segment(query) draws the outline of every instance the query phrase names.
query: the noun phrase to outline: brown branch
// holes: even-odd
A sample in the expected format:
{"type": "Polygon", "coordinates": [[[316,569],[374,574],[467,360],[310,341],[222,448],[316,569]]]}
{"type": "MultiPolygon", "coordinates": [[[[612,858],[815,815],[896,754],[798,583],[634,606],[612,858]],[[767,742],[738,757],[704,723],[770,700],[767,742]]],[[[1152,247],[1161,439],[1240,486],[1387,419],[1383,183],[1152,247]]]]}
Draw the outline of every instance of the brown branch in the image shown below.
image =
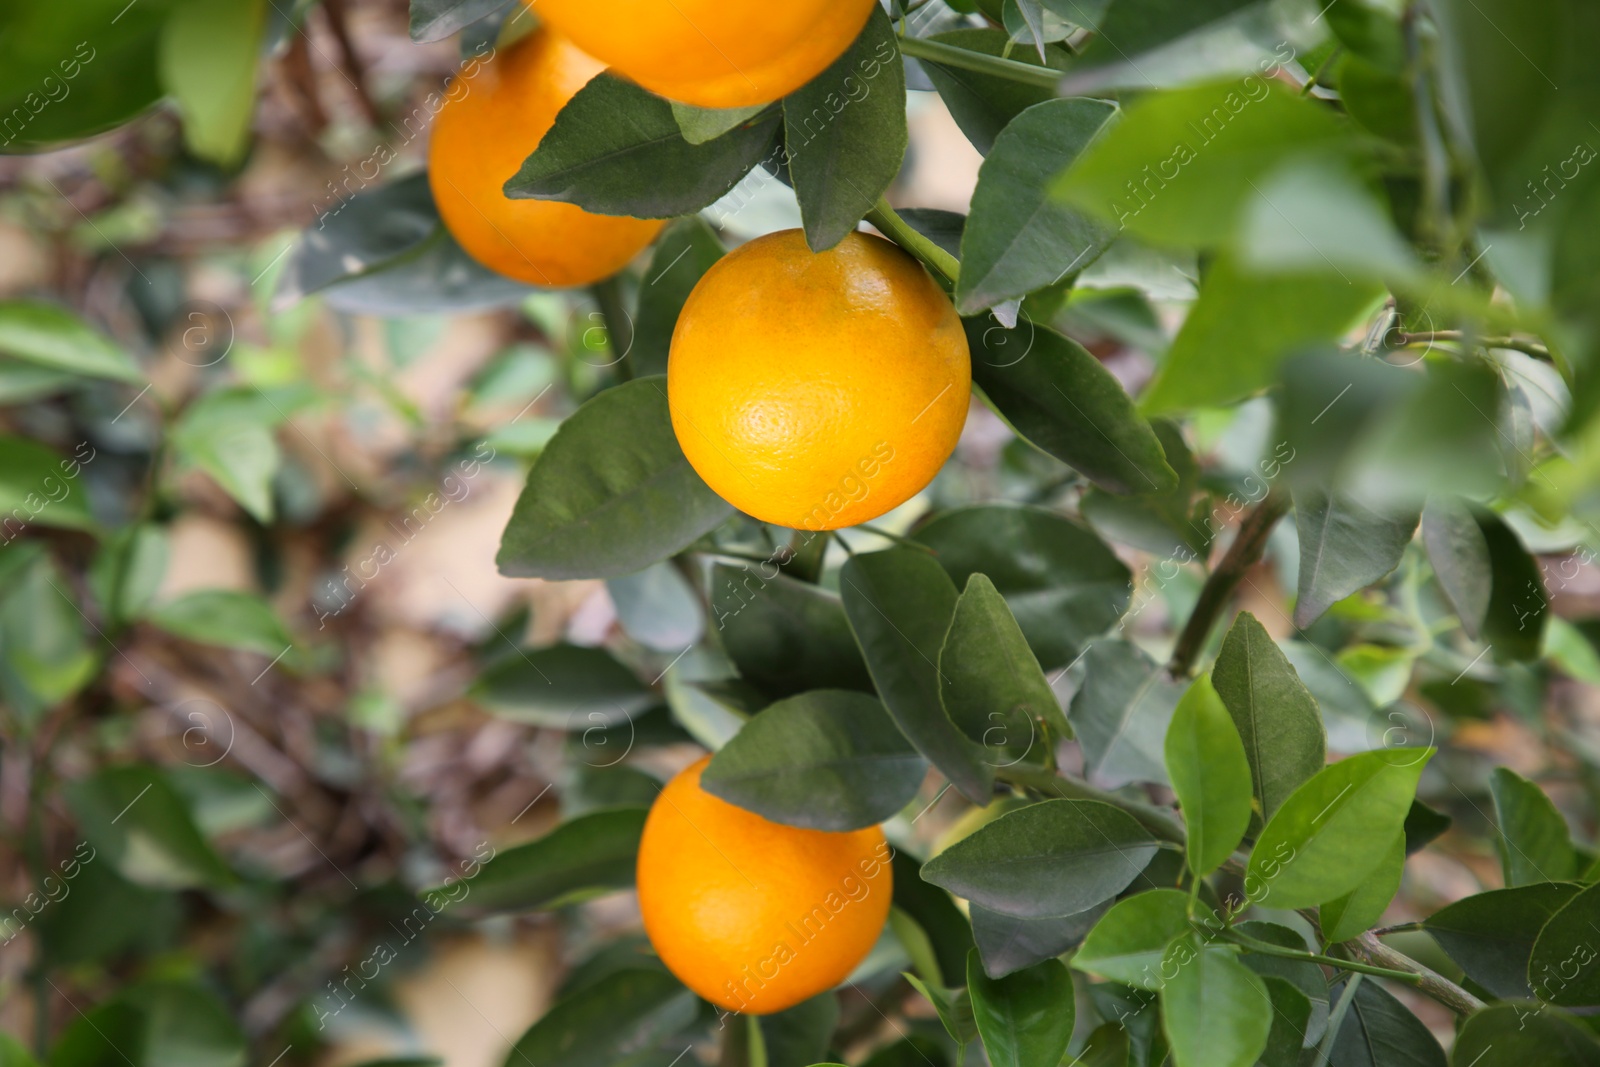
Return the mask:
{"type": "Polygon", "coordinates": [[[1341,946],[1352,954],[1372,964],[1417,975],[1419,980],[1414,987],[1463,1017],[1485,1008],[1484,1002],[1466,990],[1406,955],[1382,943],[1374,933],[1369,931],[1350,941],[1343,942],[1341,946]]]}
{"type": "Polygon", "coordinates": [[[321,9],[325,15],[340,52],[340,65],[353,87],[362,111],[373,126],[381,126],[382,117],[367,88],[364,67],[353,45],[345,15],[345,0],[326,0],[321,9]]]}
{"type": "Polygon", "coordinates": [[[1223,558],[1208,577],[1186,624],[1178,639],[1168,666],[1169,673],[1176,678],[1187,677],[1202,649],[1214,623],[1228,601],[1235,587],[1250,567],[1260,560],[1267,540],[1276,523],[1288,510],[1290,503],[1289,495],[1274,489],[1246,514],[1235,538],[1223,558]]]}

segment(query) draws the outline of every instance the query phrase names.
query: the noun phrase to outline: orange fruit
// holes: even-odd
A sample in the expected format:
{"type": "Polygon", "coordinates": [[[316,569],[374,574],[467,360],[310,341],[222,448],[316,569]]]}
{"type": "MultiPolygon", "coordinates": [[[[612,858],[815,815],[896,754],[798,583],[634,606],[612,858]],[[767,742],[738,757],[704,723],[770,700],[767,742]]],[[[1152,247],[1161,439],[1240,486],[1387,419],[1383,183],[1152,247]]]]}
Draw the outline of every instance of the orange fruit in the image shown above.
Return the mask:
{"type": "Polygon", "coordinates": [[[681,313],[671,343],[668,371],[669,406],[676,437],[695,470],[723,499],[760,520],[795,529],[824,530],[854,525],[890,511],[925,487],[952,453],[964,425],[970,399],[971,363],[961,323],[950,301],[916,260],[886,240],[855,231],[832,250],[812,254],[798,229],[754,239],[717,262],[694,288],[681,313]]]}
{"type": "Polygon", "coordinates": [[[677,775],[660,791],[648,815],[637,856],[637,888],[645,929],[653,946],[672,973],[703,998],[730,1011],[752,1014],[775,1013],[839,985],[872,949],[888,915],[892,894],[891,851],[879,827],[839,834],[778,824],[707,793],[698,784],[709,755],[677,775]]]}
{"type": "Polygon", "coordinates": [[[453,81],[436,116],[429,148],[429,178],[435,202],[448,230],[472,257],[492,270],[530,284],[553,287],[586,285],[616,273],[655,237],[665,221],[597,215],[569,203],[507,198],[501,189],[552,126],[558,112],[604,65],[554,32],[539,30],[497,53],[453,81]]]}
{"type": "Polygon", "coordinates": [[[541,19],[629,78],[658,95],[705,108],[732,108],[766,104],[800,88],[829,66],[859,35],[876,0],[675,0],[525,0],[541,19]]]}

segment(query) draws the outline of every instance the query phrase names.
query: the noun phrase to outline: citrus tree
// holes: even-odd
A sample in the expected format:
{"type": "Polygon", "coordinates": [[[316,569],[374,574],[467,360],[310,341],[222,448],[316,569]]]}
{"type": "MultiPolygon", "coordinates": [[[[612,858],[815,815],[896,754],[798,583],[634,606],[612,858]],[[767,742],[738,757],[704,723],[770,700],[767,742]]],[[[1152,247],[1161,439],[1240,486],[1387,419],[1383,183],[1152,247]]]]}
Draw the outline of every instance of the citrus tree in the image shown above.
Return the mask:
{"type": "Polygon", "coordinates": [[[0,304],[0,817],[4,822],[7,1027],[0,1064],[216,1066],[316,1062],[350,1014],[376,1012],[428,943],[469,930],[557,930],[567,959],[551,1005],[504,1052],[505,1067],[637,1064],[1190,1067],[1600,1064],[1600,863],[1592,848],[1600,630],[1593,613],[1600,352],[1600,10],[1579,0],[920,0],[804,2],[411,0],[409,35],[433,67],[367,66],[386,5],[223,0],[88,0],[0,11],[0,105],[7,217],[51,239],[58,269],[0,304]],[[481,611],[410,705],[370,681],[362,626],[381,573],[412,544],[359,523],[420,531],[494,470],[524,479],[495,560],[506,577],[603,583],[614,621],[584,640],[523,640],[528,618],[481,611]],[[896,181],[918,162],[907,110],[942,106],[982,160],[966,215],[904,203],[896,181]],[[161,593],[178,524],[205,511],[247,530],[262,588],[161,593]],[[454,315],[494,320],[508,342],[435,418],[396,385],[454,315]],[[276,218],[247,189],[264,156],[307,132],[341,168],[276,218]],[[353,426],[377,403],[406,443],[351,475],[307,420],[353,426]],[[431,778],[415,769],[452,736],[464,754],[431,778]],[[489,784],[514,802],[466,814],[460,799],[489,784]],[[185,262],[228,282],[197,303],[185,262]]]}

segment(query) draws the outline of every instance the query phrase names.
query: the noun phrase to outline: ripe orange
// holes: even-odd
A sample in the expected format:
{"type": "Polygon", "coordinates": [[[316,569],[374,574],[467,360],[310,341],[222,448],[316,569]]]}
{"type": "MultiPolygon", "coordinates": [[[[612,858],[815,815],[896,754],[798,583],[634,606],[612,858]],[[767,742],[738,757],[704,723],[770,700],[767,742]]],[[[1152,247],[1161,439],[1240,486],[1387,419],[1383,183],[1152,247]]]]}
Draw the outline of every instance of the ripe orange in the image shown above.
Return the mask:
{"type": "Polygon", "coordinates": [[[648,938],[669,969],[698,995],[728,1010],[749,1014],[766,1014],[782,1010],[838,985],[873,948],[891,907],[891,849],[877,826],[841,834],[781,825],[719,799],[699,787],[700,775],[711,757],[706,757],[674,777],[660,792],[646,821],[637,859],[638,897],[648,938]]]}
{"type": "Polygon", "coordinates": [[[879,516],[917,494],[934,476],[956,446],[969,407],[971,372],[968,344],[951,302],[917,262],[889,241],[856,231],[829,252],[811,253],[798,229],[759,237],[724,257],[700,280],[683,308],[672,339],[668,370],[668,402],[676,437],[695,470],[721,497],[757,519],[795,529],[823,530],[850,526],[879,516]]]}
{"type": "Polygon", "coordinates": [[[452,83],[435,119],[429,150],[429,177],[433,195],[446,227],[467,252],[491,270],[531,284],[554,287],[586,285],[616,273],[655,237],[665,222],[594,214],[566,202],[508,199],[501,189],[552,126],[559,110],[604,66],[553,31],[539,30],[466,71],[452,83]]]}
{"type": "Polygon", "coordinates": [[[656,94],[705,108],[735,108],[769,103],[799,88],[826,69],[861,33],[875,0],[683,0],[525,0],[541,19],[620,72],[656,94]]]}

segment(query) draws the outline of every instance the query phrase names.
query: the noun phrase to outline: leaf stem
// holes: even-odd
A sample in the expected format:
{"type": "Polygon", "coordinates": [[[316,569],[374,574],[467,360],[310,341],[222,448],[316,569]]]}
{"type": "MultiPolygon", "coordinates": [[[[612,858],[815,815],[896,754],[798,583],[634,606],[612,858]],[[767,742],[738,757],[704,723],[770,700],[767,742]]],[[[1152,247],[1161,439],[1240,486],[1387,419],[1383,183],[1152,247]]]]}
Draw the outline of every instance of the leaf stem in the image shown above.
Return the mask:
{"type": "Polygon", "coordinates": [[[1418,990],[1462,1016],[1469,1015],[1485,1006],[1484,1002],[1466,990],[1406,955],[1382,943],[1374,933],[1369,931],[1350,941],[1341,943],[1340,947],[1370,963],[1408,973],[1418,990]]]}
{"type": "Polygon", "coordinates": [[[1249,568],[1259,561],[1272,530],[1291,505],[1289,495],[1279,490],[1271,490],[1245,515],[1235,539],[1220,562],[1208,577],[1174,649],[1168,668],[1170,675],[1180,678],[1188,675],[1212,628],[1233,590],[1249,568]]]}
{"type": "Polygon", "coordinates": [[[988,55],[941,42],[915,37],[902,37],[897,40],[903,54],[946,66],[969,70],[1043,88],[1057,89],[1062,73],[1049,68],[988,55]]]}
{"type": "Polygon", "coordinates": [[[995,776],[1001,780],[1065,799],[1094,800],[1110,804],[1128,813],[1155,836],[1164,841],[1181,845],[1187,840],[1182,824],[1166,809],[1130,800],[1077,779],[1060,776],[1048,770],[1015,766],[998,769],[995,776]]]}
{"type": "Polygon", "coordinates": [[[1363,974],[1368,974],[1419,985],[1422,979],[1416,971],[1390,968],[1280,946],[1253,938],[1230,929],[1224,932],[1224,938],[1257,954],[1315,963],[1363,974]]]}
{"type": "Polygon", "coordinates": [[[865,214],[865,219],[932,270],[954,285],[958,277],[960,268],[959,260],[905,222],[888,203],[885,198],[880,197],[872,209],[865,214]]]}
{"type": "MultiPolygon", "coordinates": [[[[1501,348],[1519,351],[1546,362],[1554,362],[1554,357],[1547,347],[1534,341],[1508,336],[1475,338],[1476,346],[1484,348],[1501,348]]],[[[1393,347],[1403,347],[1414,344],[1423,344],[1437,341],[1450,342],[1465,342],[1470,339],[1464,331],[1454,330],[1441,330],[1437,331],[1411,332],[1396,331],[1392,336],[1393,347]]]]}

